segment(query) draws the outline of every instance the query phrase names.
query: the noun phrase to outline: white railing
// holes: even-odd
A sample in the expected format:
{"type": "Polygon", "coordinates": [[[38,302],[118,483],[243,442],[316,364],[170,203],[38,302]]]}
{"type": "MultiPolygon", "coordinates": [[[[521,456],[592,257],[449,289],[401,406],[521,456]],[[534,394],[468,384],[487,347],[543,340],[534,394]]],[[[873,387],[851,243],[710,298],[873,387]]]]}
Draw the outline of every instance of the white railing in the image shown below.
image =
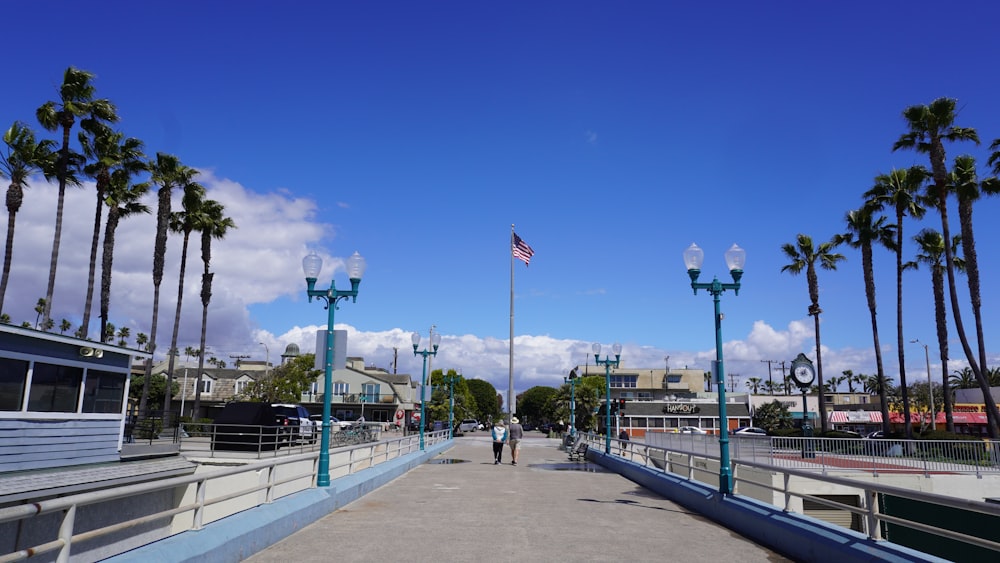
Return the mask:
{"type": "MultiPolygon", "coordinates": [[[[62,520],[52,540],[5,554],[0,554],[0,563],[19,561],[45,553],[57,551],[56,562],[68,562],[73,544],[159,521],[172,520],[170,535],[190,530],[198,530],[208,523],[254,506],[271,503],[277,498],[315,487],[319,451],[312,452],[276,457],[194,475],[166,479],[44,500],[22,505],[0,508],[0,524],[22,521],[29,526],[34,517],[62,512],[62,520]],[[81,533],[74,533],[76,511],[81,507],[109,501],[131,498],[175,488],[183,488],[187,491],[178,506],[81,533]]],[[[401,456],[419,451],[418,436],[410,435],[403,437],[338,449],[331,452],[330,471],[332,478],[339,478],[401,456]]],[[[447,430],[426,433],[425,442],[430,445],[448,440],[447,430]]]]}
{"type": "MultiPolygon", "coordinates": [[[[734,494],[740,494],[740,485],[767,489],[784,499],[783,511],[794,512],[791,499],[795,497],[859,515],[863,523],[862,533],[875,540],[881,540],[882,523],[890,523],[1000,552],[1000,541],[989,540],[879,512],[878,495],[886,495],[941,506],[976,512],[1000,518],[1000,505],[985,502],[928,493],[916,490],[856,480],[841,476],[830,476],[827,472],[776,465],[759,455],[760,461],[749,456],[738,457],[734,454],[731,458],[734,494]],[[831,484],[856,490],[862,500],[861,506],[855,506],[801,492],[790,486],[791,477],[831,484]],[[740,477],[740,469],[780,473],[779,486],[761,481],[759,477],[745,479],[740,477]]],[[[612,438],[611,455],[621,455],[630,461],[690,480],[702,476],[707,482],[717,478],[719,462],[717,437],[704,435],[670,435],[679,439],[665,447],[636,442],[625,442],[612,438]],[[715,470],[711,469],[706,461],[714,463],[715,470]]],[[[770,447],[768,437],[747,439],[738,438],[729,442],[736,450],[761,452],[770,447]]],[[[605,440],[603,436],[587,434],[588,447],[600,452],[604,452],[605,440]]],[[[997,469],[995,465],[991,469],[995,474],[997,469]]]]}

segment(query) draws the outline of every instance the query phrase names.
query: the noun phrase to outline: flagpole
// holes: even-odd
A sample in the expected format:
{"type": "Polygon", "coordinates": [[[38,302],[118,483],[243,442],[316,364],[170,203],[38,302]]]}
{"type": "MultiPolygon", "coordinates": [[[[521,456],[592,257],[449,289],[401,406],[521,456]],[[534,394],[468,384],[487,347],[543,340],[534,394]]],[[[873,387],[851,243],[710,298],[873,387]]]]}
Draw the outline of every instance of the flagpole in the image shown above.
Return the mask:
{"type": "Polygon", "coordinates": [[[509,373],[508,396],[508,408],[510,417],[513,417],[516,411],[516,406],[514,402],[513,381],[514,357],[514,266],[515,266],[513,249],[514,245],[514,224],[511,224],[511,230],[510,243],[508,246],[510,250],[510,324],[509,347],[509,373]]]}

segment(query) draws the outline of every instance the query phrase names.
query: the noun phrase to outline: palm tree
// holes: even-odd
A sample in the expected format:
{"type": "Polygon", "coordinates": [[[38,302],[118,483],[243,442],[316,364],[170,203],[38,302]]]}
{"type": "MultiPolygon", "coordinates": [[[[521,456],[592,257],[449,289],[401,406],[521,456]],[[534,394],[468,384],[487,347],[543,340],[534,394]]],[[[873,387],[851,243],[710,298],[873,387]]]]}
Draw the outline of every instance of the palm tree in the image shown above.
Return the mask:
{"type": "MultiPolygon", "coordinates": [[[[885,216],[874,217],[875,207],[865,206],[860,209],[848,212],[846,216],[847,232],[836,237],[836,241],[861,251],[865,290],[870,317],[878,378],[884,378],[884,368],[878,331],[873,262],[873,247],[877,244],[896,251],[896,225],[887,225],[885,216]]],[[[881,407],[883,422],[883,432],[890,432],[887,396],[880,394],[881,407]]],[[[909,420],[909,409],[908,396],[905,389],[905,379],[903,379],[904,385],[903,398],[907,438],[912,436],[912,427],[909,420]]],[[[884,392],[886,387],[880,384],[879,388],[884,392]]],[[[901,370],[901,378],[906,376],[901,370]]]]}
{"type": "Polygon", "coordinates": [[[127,343],[127,341],[130,336],[130,329],[127,327],[121,327],[117,332],[118,341],[118,345],[124,347],[127,343]]]}
{"type": "Polygon", "coordinates": [[[110,323],[105,324],[105,330],[102,342],[113,342],[115,337],[116,327],[110,323]]]}
{"type": "Polygon", "coordinates": [[[842,381],[846,382],[848,386],[848,394],[854,394],[854,386],[857,381],[855,375],[852,370],[849,369],[842,371],[842,381]]]}
{"type": "Polygon", "coordinates": [[[114,250],[116,239],[116,232],[121,220],[140,214],[147,214],[151,212],[150,208],[140,201],[148,192],[150,187],[149,183],[131,184],[131,178],[134,173],[132,169],[123,167],[112,172],[108,189],[104,199],[109,208],[105,229],[102,252],[102,266],[100,312],[101,332],[105,331],[109,318],[110,300],[114,250]]]}
{"type": "Polygon", "coordinates": [[[875,178],[875,185],[864,194],[866,205],[874,207],[878,212],[890,207],[895,213],[895,244],[888,248],[894,252],[896,260],[896,272],[897,354],[901,384],[906,436],[912,439],[912,426],[909,415],[909,398],[905,373],[905,351],[903,325],[903,276],[904,266],[902,254],[903,250],[903,221],[906,215],[920,220],[926,213],[920,194],[929,174],[923,166],[914,166],[904,170],[893,170],[890,174],[880,175],[875,178]]]}
{"type": "MultiPolygon", "coordinates": [[[[182,186],[190,182],[196,171],[182,164],[176,156],[157,152],[156,162],[151,164],[152,182],[160,187],[158,191],[157,226],[154,246],[153,269],[154,296],[153,301],[153,311],[148,352],[155,353],[159,302],[160,285],[162,281],[170,216],[171,194],[175,187],[182,186]]],[[[148,389],[152,368],[152,358],[148,358],[146,364],[143,390],[140,401],[140,412],[145,412],[148,398],[148,389]]],[[[172,382],[168,381],[168,389],[172,382]]],[[[165,400],[169,401],[169,393],[165,400]]]]}
{"type": "Polygon", "coordinates": [[[6,194],[6,203],[8,214],[6,241],[2,277],[0,281],[0,310],[2,310],[12,261],[12,255],[16,216],[23,203],[24,189],[31,174],[37,171],[48,172],[51,168],[54,143],[48,139],[36,143],[33,131],[23,123],[15,122],[4,134],[2,139],[7,148],[0,154],[0,176],[11,181],[6,194]]]}
{"type": "Polygon", "coordinates": [[[949,378],[950,384],[957,389],[969,389],[978,387],[978,381],[970,367],[966,367],[959,370],[955,370],[949,378]]]}
{"type": "Polygon", "coordinates": [[[142,142],[134,138],[125,139],[124,134],[116,132],[100,121],[88,118],[82,121],[79,139],[85,156],[94,161],[84,166],[84,173],[95,179],[97,200],[93,233],[92,237],[87,288],[81,326],[85,337],[89,331],[89,327],[94,289],[98,250],[100,238],[103,209],[105,205],[106,194],[110,187],[112,171],[119,168],[130,169],[137,173],[145,168],[142,150],[142,142]]]}
{"type": "Polygon", "coordinates": [[[141,350],[145,350],[145,346],[148,342],[148,337],[145,333],[139,332],[136,337],[136,342],[137,348],[141,350]]]}
{"type": "Polygon", "coordinates": [[[749,377],[746,383],[747,387],[750,388],[751,392],[756,395],[758,393],[762,383],[762,379],[758,377],[749,377]]]}
{"type": "MultiPolygon", "coordinates": [[[[986,388],[990,387],[986,371],[987,362],[982,320],[980,278],[973,226],[973,204],[983,195],[996,195],[1000,190],[1000,182],[993,176],[980,182],[977,176],[975,159],[967,155],[956,157],[950,177],[951,181],[950,187],[957,195],[964,263],[977,337],[979,367],[984,370],[983,377],[986,381],[986,388]]],[[[988,407],[987,416],[994,416],[988,407]]],[[[993,421],[1000,422],[1000,417],[993,421]]]]}
{"type": "MultiPolygon", "coordinates": [[[[224,206],[215,200],[205,200],[196,219],[196,228],[201,232],[201,255],[204,267],[202,278],[201,300],[203,304],[200,340],[200,345],[198,351],[199,362],[196,383],[196,389],[200,389],[202,372],[204,367],[204,354],[206,339],[208,307],[211,299],[211,289],[214,273],[210,273],[211,251],[211,240],[216,239],[223,239],[227,233],[229,229],[236,228],[235,222],[230,218],[224,216],[224,206]]],[[[196,394],[193,415],[198,416],[200,406],[200,394],[196,394]]]]}
{"type": "MultiPolygon", "coordinates": [[[[947,210],[948,176],[944,142],[969,141],[980,143],[976,129],[954,126],[956,100],[948,98],[938,98],[929,105],[916,105],[906,108],[902,113],[909,129],[893,144],[893,151],[906,148],[929,154],[933,180],[933,189],[928,189],[928,195],[935,197],[942,224],[942,236],[945,241],[951,240],[947,210]]],[[[1000,435],[997,424],[998,413],[996,404],[990,393],[989,387],[968,341],[962,320],[955,278],[954,256],[950,245],[945,244],[945,266],[953,317],[962,347],[971,368],[979,382],[987,409],[989,434],[992,439],[997,439],[1000,435]]]]}
{"type": "Polygon", "coordinates": [[[68,183],[77,183],[71,167],[80,161],[79,155],[71,153],[69,144],[71,131],[77,117],[88,116],[92,119],[109,122],[119,121],[115,105],[106,99],[94,99],[95,89],[91,81],[94,75],[71,66],[66,69],[62,83],[59,89],[59,101],[48,101],[36,110],[36,117],[40,124],[48,131],[62,130],[62,142],[58,160],[56,174],[59,183],[55,229],[48,282],[45,298],[46,302],[44,316],[47,320],[50,317],[60,242],[66,187],[68,183]]]}
{"type": "Polygon", "coordinates": [[[68,330],[70,329],[72,325],[71,325],[70,321],[66,319],[62,319],[60,323],[60,333],[63,334],[68,330]]]}
{"type": "MultiPolygon", "coordinates": [[[[186,260],[190,235],[195,227],[195,217],[204,200],[205,190],[203,186],[189,177],[181,186],[183,190],[182,205],[181,211],[171,213],[169,224],[170,231],[183,234],[179,276],[177,302],[170,346],[172,350],[176,350],[180,323],[183,297],[184,280],[186,272],[186,260]]],[[[171,354],[168,360],[167,382],[172,383],[176,354],[171,354]]],[[[165,396],[164,411],[168,410],[171,397],[165,396]]]]}
{"type": "Polygon", "coordinates": [[[184,349],[184,353],[186,362],[190,360],[191,357],[197,357],[197,351],[194,347],[190,346],[186,346],[184,349]]]}
{"type": "MultiPolygon", "coordinates": [[[[949,388],[950,382],[948,371],[949,347],[948,343],[947,316],[944,288],[944,266],[942,260],[944,253],[944,240],[940,233],[932,229],[923,229],[913,238],[920,250],[913,265],[918,268],[920,264],[927,264],[931,272],[932,290],[934,298],[935,308],[936,333],[942,369],[943,408],[946,418],[946,430],[954,433],[954,427],[952,401],[952,394],[949,388]]],[[[964,269],[964,260],[955,257],[955,266],[960,270],[964,269]]],[[[957,249],[961,239],[955,235],[952,242],[953,249],[957,249]]]]}
{"type": "Polygon", "coordinates": [[[815,266],[817,261],[824,270],[836,270],[837,263],[846,259],[843,255],[834,252],[837,243],[833,241],[826,242],[814,247],[811,236],[799,233],[796,239],[796,244],[787,243],[782,246],[782,251],[791,262],[782,267],[781,271],[796,275],[805,270],[810,301],[808,314],[814,317],[814,323],[816,339],[816,363],[818,398],[822,434],[827,432],[828,423],[825,414],[825,398],[823,387],[820,329],[820,321],[819,317],[822,312],[819,305],[819,292],[818,279],[815,266]]]}
{"type": "Polygon", "coordinates": [[[40,321],[45,310],[46,306],[46,302],[45,298],[39,298],[34,309],[36,313],[36,319],[34,327],[37,329],[40,327],[40,321]]]}

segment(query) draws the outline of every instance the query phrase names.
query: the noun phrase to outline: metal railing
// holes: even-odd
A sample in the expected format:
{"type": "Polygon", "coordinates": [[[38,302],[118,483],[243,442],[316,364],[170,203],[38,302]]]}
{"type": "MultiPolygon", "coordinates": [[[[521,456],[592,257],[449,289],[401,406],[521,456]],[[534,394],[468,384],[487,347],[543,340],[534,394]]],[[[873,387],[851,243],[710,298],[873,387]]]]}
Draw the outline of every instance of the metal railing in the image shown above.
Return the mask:
{"type": "MultiPolygon", "coordinates": [[[[181,423],[179,435],[180,451],[186,455],[206,457],[233,457],[262,459],[268,457],[286,456],[318,450],[322,429],[318,426],[260,426],[227,424],[181,423]]],[[[381,423],[362,423],[343,429],[331,429],[331,447],[339,447],[380,441],[381,437],[381,423]]]]}
{"type": "MultiPolygon", "coordinates": [[[[910,440],[782,437],[748,435],[744,436],[731,435],[730,440],[731,456],[736,459],[774,466],[816,471],[823,474],[858,471],[875,474],[904,473],[920,473],[926,475],[941,473],[984,475],[1000,475],[1000,443],[976,440],[910,440]]],[[[718,453],[718,435],[655,433],[646,435],[658,445],[677,451],[711,455],[718,453]]]]}
{"type": "MultiPolygon", "coordinates": [[[[283,496],[315,487],[319,451],[276,457],[195,475],[178,477],[49,499],[22,505],[0,508],[0,524],[19,521],[31,526],[32,519],[45,515],[62,513],[62,518],[52,540],[5,554],[0,554],[0,563],[18,561],[57,550],[56,561],[60,563],[68,562],[73,544],[148,524],[171,519],[172,535],[190,530],[198,530],[208,523],[260,504],[268,504],[283,496]],[[137,497],[176,488],[184,488],[187,492],[177,506],[85,532],[74,532],[76,514],[79,508],[104,502],[137,497]],[[206,513],[208,508],[214,508],[211,516],[206,513]],[[183,515],[190,515],[186,525],[183,515]],[[242,484],[239,476],[247,477],[242,484]],[[221,492],[214,496],[214,488],[221,492]],[[225,484],[218,483],[225,478],[225,484]]],[[[420,451],[417,436],[406,436],[382,441],[348,447],[331,452],[331,477],[339,478],[404,455],[420,451]]],[[[430,432],[425,439],[430,445],[448,440],[448,431],[430,432]]]]}
{"type": "MultiPolygon", "coordinates": [[[[731,455],[734,494],[740,494],[740,485],[767,489],[784,499],[783,506],[777,506],[787,512],[794,512],[791,500],[794,497],[858,515],[863,524],[862,533],[874,540],[882,540],[883,524],[893,524],[988,549],[1000,552],[1000,542],[968,535],[963,533],[880,512],[878,498],[880,494],[919,502],[1000,517],[1000,505],[979,501],[928,493],[917,490],[851,479],[843,476],[830,476],[827,471],[817,472],[815,466],[806,468],[776,465],[770,460],[781,459],[780,455],[769,457],[748,454],[769,451],[773,454],[783,449],[769,445],[776,441],[778,446],[795,446],[786,448],[801,453],[802,444],[795,439],[768,437],[747,439],[739,438],[730,441],[734,451],[740,450],[743,455],[731,455]],[[854,489],[862,500],[860,507],[794,490],[790,484],[792,477],[854,489]],[[780,473],[779,486],[761,481],[759,477],[753,479],[740,477],[740,469],[780,473]]],[[[690,480],[702,475],[707,483],[718,478],[718,470],[712,470],[705,461],[712,461],[717,468],[719,462],[717,437],[706,435],[671,435],[671,443],[666,447],[636,442],[625,442],[612,438],[612,454],[624,456],[630,461],[690,480]]],[[[603,452],[604,437],[588,433],[586,440],[591,448],[603,452]]],[[[990,469],[990,473],[999,474],[995,463],[990,469]]],[[[960,465],[953,461],[942,462],[960,465]]],[[[890,448],[901,446],[893,443],[890,448]]],[[[822,460],[821,451],[816,455],[822,460]]]]}

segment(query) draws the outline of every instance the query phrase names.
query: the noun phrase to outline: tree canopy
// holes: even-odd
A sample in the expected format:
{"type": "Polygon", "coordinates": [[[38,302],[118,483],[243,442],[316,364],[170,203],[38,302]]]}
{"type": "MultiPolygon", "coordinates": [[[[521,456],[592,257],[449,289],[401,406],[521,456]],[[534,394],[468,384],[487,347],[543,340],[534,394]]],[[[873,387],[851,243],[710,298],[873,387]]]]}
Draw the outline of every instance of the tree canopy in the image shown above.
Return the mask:
{"type": "Polygon", "coordinates": [[[302,354],[275,368],[252,383],[247,388],[239,397],[242,400],[273,403],[296,403],[300,401],[302,393],[306,392],[322,371],[313,369],[315,354],[302,354]]]}

